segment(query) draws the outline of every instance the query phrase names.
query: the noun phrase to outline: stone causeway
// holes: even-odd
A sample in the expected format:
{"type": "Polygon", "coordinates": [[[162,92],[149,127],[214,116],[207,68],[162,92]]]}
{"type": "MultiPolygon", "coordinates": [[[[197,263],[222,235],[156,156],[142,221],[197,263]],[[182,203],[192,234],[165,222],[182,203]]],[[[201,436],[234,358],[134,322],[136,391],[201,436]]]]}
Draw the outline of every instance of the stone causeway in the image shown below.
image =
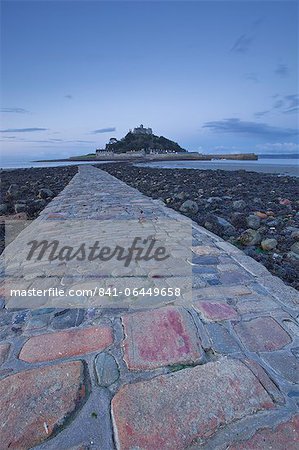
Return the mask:
{"type": "Polygon", "coordinates": [[[241,251],[160,202],[147,197],[104,171],[89,165],[82,165],[67,187],[48,204],[37,219],[24,228],[6,248],[0,262],[2,275],[0,305],[0,450],[115,450],[193,450],[197,449],[242,450],[296,450],[299,442],[298,384],[299,380],[299,294],[241,251]],[[128,240],[142,229],[152,231],[172,247],[171,258],[163,265],[151,264],[146,276],[142,265],[116,270],[111,264],[106,274],[82,261],[72,260],[69,269],[64,261],[54,260],[51,264],[35,261],[22,265],[26,239],[44,239],[47,234],[53,239],[79,240],[94,237],[98,232],[95,224],[99,224],[106,241],[128,240]],[[145,283],[147,289],[160,289],[159,295],[138,299],[133,295],[121,300],[101,295],[95,290],[93,296],[77,295],[71,298],[41,297],[33,300],[9,295],[11,289],[21,285],[22,290],[56,288],[78,291],[82,287],[95,289],[100,284],[106,289],[128,283],[128,288],[133,290],[136,279],[145,283]],[[174,287],[180,285],[184,294],[180,297],[172,293],[168,299],[161,290],[174,287]]]}

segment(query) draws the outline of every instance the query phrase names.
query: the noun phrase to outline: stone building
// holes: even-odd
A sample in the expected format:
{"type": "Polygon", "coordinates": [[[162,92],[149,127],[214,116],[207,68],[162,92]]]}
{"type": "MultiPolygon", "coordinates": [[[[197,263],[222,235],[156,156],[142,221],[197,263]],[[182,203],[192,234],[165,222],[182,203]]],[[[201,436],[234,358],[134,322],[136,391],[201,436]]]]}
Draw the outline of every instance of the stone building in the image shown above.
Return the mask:
{"type": "Polygon", "coordinates": [[[144,135],[144,134],[148,135],[152,135],[153,133],[151,128],[145,128],[142,123],[139,127],[134,128],[131,132],[134,134],[144,135]]]}

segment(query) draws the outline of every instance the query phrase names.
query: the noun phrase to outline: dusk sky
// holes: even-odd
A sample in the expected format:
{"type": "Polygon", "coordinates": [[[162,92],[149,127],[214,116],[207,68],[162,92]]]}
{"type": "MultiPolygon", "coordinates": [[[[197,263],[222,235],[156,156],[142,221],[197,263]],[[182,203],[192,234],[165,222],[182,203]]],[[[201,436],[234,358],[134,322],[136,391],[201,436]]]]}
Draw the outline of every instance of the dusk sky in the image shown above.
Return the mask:
{"type": "Polygon", "coordinates": [[[134,1],[19,1],[2,1],[2,22],[1,57],[2,61],[1,102],[1,146],[4,157],[27,159],[39,157],[63,157],[91,152],[104,145],[112,137],[121,138],[132,128],[140,124],[152,128],[154,133],[176,141],[187,150],[205,152],[221,152],[292,153],[298,150],[298,1],[134,1]]]}

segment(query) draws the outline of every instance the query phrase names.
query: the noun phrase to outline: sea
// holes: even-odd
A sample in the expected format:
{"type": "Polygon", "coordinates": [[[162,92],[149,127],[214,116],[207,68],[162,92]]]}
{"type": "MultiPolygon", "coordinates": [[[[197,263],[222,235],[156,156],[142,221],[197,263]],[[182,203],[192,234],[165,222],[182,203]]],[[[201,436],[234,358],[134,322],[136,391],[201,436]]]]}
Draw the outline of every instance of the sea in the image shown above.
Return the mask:
{"type": "MultiPolygon", "coordinates": [[[[150,162],[136,164],[137,166],[142,167],[181,169],[198,169],[202,170],[209,169],[215,170],[219,169],[231,171],[232,170],[242,170],[293,176],[299,177],[299,155],[295,154],[280,155],[259,155],[259,159],[255,161],[223,160],[199,161],[186,160],[150,162]]],[[[40,162],[36,162],[28,160],[8,160],[2,159],[0,162],[0,169],[7,169],[28,168],[41,167],[55,167],[88,164],[94,164],[94,161],[78,161],[40,162]]],[[[113,161],[98,162],[101,163],[108,163],[113,161]]]]}
{"type": "Polygon", "coordinates": [[[239,170],[253,171],[256,172],[277,174],[282,176],[286,175],[299,177],[299,155],[292,154],[288,155],[280,155],[259,155],[259,159],[254,161],[226,160],[196,161],[189,160],[181,161],[163,161],[148,163],[140,163],[135,165],[146,167],[176,169],[174,168],[182,169],[217,170],[217,169],[230,171],[239,170]]]}

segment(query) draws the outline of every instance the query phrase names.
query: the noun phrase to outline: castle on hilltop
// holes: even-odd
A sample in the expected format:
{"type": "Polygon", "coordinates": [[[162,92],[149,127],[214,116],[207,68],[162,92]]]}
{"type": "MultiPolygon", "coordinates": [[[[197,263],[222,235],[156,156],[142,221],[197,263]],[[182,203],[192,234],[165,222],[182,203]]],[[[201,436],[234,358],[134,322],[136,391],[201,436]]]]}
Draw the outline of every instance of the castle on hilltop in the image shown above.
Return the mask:
{"type": "Polygon", "coordinates": [[[112,136],[109,141],[105,146],[105,148],[100,148],[96,149],[96,157],[107,157],[112,156],[115,154],[124,156],[143,157],[146,155],[155,154],[177,153],[186,152],[186,150],[182,149],[178,144],[162,136],[157,136],[153,134],[152,128],[145,128],[142,123],[141,125],[130,130],[124,137],[119,140],[112,136]]]}
{"type": "Polygon", "coordinates": [[[153,133],[151,128],[144,128],[143,124],[139,125],[141,126],[135,128],[132,130],[130,130],[130,132],[136,135],[152,135],[153,133]]]}

